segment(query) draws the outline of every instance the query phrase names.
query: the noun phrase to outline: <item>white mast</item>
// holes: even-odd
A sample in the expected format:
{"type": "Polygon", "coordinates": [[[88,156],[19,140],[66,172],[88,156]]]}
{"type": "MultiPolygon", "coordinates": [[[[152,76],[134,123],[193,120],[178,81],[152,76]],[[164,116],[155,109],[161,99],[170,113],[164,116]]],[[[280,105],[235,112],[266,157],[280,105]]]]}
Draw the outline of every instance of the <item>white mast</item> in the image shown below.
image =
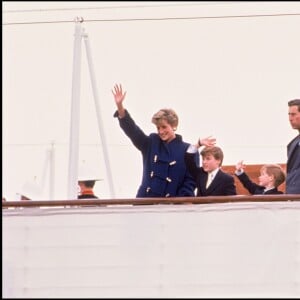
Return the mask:
{"type": "Polygon", "coordinates": [[[69,176],[68,199],[77,199],[78,168],[79,148],[79,137],[80,103],[80,75],[81,67],[80,69],[81,59],[81,38],[84,37],[89,70],[93,93],[96,112],[98,123],[104,158],[109,185],[111,196],[113,199],[115,195],[110,167],[109,158],[106,144],[106,140],[101,117],[99,100],[98,99],[98,94],[90,47],[88,36],[81,27],[81,23],[83,22],[83,18],[77,17],[75,20],[75,37],[74,46],[73,69],[72,96],[71,121],[70,141],[69,162],[69,176]]]}
{"type": "Polygon", "coordinates": [[[88,63],[90,74],[93,93],[94,98],[97,117],[100,136],[102,142],[102,146],[104,158],[107,174],[109,185],[111,197],[114,198],[115,196],[112,177],[109,160],[108,152],[106,144],[106,139],[103,127],[100,110],[100,106],[98,98],[97,84],[96,84],[94,68],[93,67],[91,51],[88,35],[85,32],[84,37],[84,38],[88,63]]]}
{"type": "Polygon", "coordinates": [[[81,25],[82,19],[77,17],[75,20],[75,34],[74,43],[73,66],[72,91],[71,116],[70,132],[69,153],[69,158],[68,181],[68,199],[77,199],[78,171],[79,147],[79,135],[80,113],[80,86],[81,64],[81,42],[82,32],[81,25]]]}
{"type": "Polygon", "coordinates": [[[49,151],[49,199],[52,200],[54,199],[55,191],[55,154],[54,142],[53,140],[51,144],[51,148],[49,151]]]}

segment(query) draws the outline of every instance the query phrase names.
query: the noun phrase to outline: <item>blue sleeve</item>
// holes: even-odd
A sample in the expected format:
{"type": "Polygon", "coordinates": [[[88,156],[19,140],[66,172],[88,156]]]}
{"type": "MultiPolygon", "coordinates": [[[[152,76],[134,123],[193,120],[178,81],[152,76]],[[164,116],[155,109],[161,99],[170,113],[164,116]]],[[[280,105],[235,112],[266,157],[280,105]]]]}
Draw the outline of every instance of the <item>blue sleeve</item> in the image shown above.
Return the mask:
{"type": "MultiPolygon", "coordinates": [[[[125,110],[125,116],[122,118],[118,118],[120,127],[121,127],[124,132],[129,138],[131,140],[135,147],[141,151],[146,150],[150,140],[149,136],[146,135],[134,121],[131,117],[127,110],[125,110]]],[[[116,111],[114,115],[114,117],[118,117],[118,112],[116,111]]]]}

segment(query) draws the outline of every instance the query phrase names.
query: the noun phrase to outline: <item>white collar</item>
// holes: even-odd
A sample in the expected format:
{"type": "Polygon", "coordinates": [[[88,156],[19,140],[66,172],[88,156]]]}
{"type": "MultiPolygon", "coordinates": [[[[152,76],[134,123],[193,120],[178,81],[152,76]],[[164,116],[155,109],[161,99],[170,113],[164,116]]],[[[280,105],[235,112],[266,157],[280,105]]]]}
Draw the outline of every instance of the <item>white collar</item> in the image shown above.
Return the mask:
{"type": "Polygon", "coordinates": [[[268,192],[267,191],[275,189],[275,187],[269,187],[271,188],[266,188],[265,187],[264,192],[268,192]]]}
{"type": "Polygon", "coordinates": [[[216,178],[215,177],[219,170],[219,168],[216,169],[210,172],[208,172],[208,176],[212,176],[212,178],[216,178]]]}

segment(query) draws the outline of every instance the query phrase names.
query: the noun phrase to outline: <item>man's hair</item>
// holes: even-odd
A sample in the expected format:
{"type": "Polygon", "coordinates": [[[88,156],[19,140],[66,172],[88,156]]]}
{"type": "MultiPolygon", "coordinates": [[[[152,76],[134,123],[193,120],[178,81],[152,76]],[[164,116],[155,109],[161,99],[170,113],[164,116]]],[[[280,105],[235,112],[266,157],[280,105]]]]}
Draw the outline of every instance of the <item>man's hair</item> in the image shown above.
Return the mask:
{"type": "Polygon", "coordinates": [[[274,177],[274,183],[275,187],[277,187],[282,184],[285,180],[286,176],[283,170],[280,165],[274,164],[267,164],[261,167],[263,168],[260,169],[265,169],[267,174],[270,176],[273,175],[274,177]]]}
{"type": "Polygon", "coordinates": [[[152,119],[152,123],[156,125],[156,126],[160,124],[160,122],[164,120],[173,127],[176,128],[177,128],[179,119],[178,120],[178,116],[176,113],[173,109],[162,109],[153,115],[152,119]]]}
{"type": "Polygon", "coordinates": [[[299,113],[300,111],[300,99],[292,99],[294,100],[290,100],[288,103],[289,108],[290,107],[293,106],[297,106],[298,108],[299,113]]]}
{"type": "Polygon", "coordinates": [[[216,160],[220,160],[220,167],[222,164],[224,156],[223,152],[221,148],[216,146],[212,146],[210,147],[206,147],[202,150],[200,154],[204,157],[208,155],[212,155],[216,160]]]}

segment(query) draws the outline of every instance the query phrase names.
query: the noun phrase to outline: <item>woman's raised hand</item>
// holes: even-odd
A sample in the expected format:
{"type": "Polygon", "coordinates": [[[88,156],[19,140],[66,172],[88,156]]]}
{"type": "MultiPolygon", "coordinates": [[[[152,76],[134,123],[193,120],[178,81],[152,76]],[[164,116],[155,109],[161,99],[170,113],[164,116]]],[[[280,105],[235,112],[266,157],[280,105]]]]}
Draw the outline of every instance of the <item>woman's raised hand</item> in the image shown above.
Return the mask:
{"type": "Polygon", "coordinates": [[[126,95],[126,90],[123,94],[122,88],[122,85],[120,84],[115,84],[113,91],[112,89],[112,93],[113,93],[116,105],[119,106],[123,101],[126,95]]]}

